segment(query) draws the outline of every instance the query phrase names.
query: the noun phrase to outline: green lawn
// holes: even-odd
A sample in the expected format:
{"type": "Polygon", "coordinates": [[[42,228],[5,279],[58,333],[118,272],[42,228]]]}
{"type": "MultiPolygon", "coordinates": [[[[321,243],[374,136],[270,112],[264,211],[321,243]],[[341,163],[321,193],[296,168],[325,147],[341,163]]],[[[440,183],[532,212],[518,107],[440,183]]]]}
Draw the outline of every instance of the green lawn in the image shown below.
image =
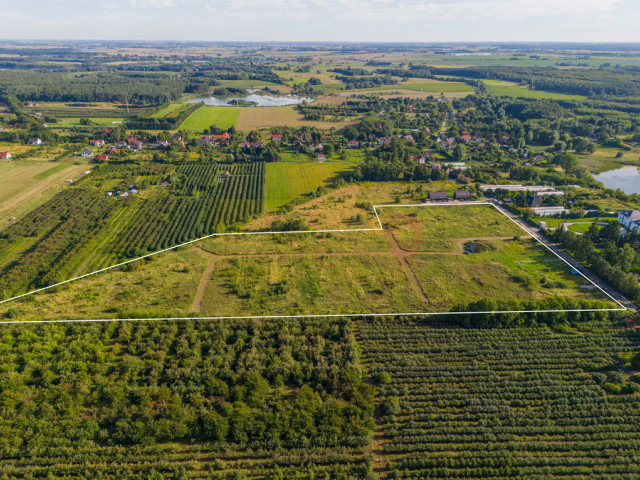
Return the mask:
{"type": "Polygon", "coordinates": [[[357,91],[377,91],[398,90],[402,89],[407,90],[411,90],[422,91],[430,93],[462,92],[473,92],[474,88],[464,83],[458,82],[442,82],[406,83],[401,82],[395,85],[385,85],[378,87],[359,90],[357,91]]]}
{"type": "Polygon", "coordinates": [[[531,90],[525,87],[519,86],[513,83],[509,82],[494,80],[484,80],[488,92],[493,95],[498,96],[520,97],[538,99],[572,100],[584,100],[586,97],[578,95],[570,95],[538,90],[531,90]]]}
{"type": "Polygon", "coordinates": [[[225,130],[231,127],[235,127],[240,116],[241,108],[231,107],[203,106],[197,110],[184,121],[180,128],[183,130],[193,130],[200,131],[213,125],[225,130]]]}
{"type": "Polygon", "coordinates": [[[159,110],[150,115],[150,118],[164,118],[170,115],[170,114],[184,106],[184,104],[171,104],[159,110]]]}
{"type": "Polygon", "coordinates": [[[336,162],[316,163],[310,162],[298,163],[289,162],[285,163],[273,163],[267,164],[266,177],[266,211],[272,211],[288,203],[296,197],[316,190],[321,186],[325,186],[341,173],[350,169],[353,165],[343,162],[336,162]]]}

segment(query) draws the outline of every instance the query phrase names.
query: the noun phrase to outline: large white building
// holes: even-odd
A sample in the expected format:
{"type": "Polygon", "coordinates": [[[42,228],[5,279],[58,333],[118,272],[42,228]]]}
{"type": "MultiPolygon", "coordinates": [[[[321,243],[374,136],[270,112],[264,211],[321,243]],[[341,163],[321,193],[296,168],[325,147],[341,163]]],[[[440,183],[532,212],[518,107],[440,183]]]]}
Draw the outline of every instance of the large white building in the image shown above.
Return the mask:
{"type": "Polygon", "coordinates": [[[619,213],[618,218],[619,223],[624,226],[627,230],[640,232],[640,211],[636,210],[630,210],[619,213]]]}

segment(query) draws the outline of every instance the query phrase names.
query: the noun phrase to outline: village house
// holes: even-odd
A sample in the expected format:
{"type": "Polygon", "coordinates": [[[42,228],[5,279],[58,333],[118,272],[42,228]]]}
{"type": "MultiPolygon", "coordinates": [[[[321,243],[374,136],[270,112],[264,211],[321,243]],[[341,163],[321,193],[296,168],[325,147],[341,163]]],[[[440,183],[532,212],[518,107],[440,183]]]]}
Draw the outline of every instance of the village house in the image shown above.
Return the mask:
{"type": "Polygon", "coordinates": [[[117,147],[122,148],[126,147],[127,143],[126,141],[118,141],[116,144],[117,147]]]}
{"type": "Polygon", "coordinates": [[[110,151],[111,151],[112,154],[118,154],[120,153],[120,149],[116,148],[117,147],[112,147],[110,151]]]}
{"type": "Polygon", "coordinates": [[[109,160],[109,157],[105,154],[99,154],[101,155],[97,155],[95,158],[96,161],[105,162],[109,160]]]}
{"type": "Polygon", "coordinates": [[[99,147],[104,146],[105,143],[103,139],[93,139],[89,141],[92,146],[99,147]]]}
{"type": "Polygon", "coordinates": [[[10,159],[11,157],[11,153],[9,152],[0,152],[0,159],[10,159]]]}
{"type": "Polygon", "coordinates": [[[31,145],[42,145],[42,141],[40,138],[34,137],[28,139],[28,144],[31,145]]]}
{"type": "Polygon", "coordinates": [[[378,141],[379,145],[387,145],[391,143],[392,139],[391,137],[381,137],[378,141]]]}
{"type": "Polygon", "coordinates": [[[273,141],[279,142],[282,141],[282,135],[280,134],[272,134],[271,139],[273,141]]]}
{"type": "Polygon", "coordinates": [[[439,163],[431,162],[430,161],[429,166],[434,170],[441,170],[442,168],[440,164],[439,163]]]}
{"type": "Polygon", "coordinates": [[[359,148],[359,142],[358,142],[354,140],[352,140],[347,143],[348,148],[359,148]]]}
{"type": "Polygon", "coordinates": [[[438,191],[436,192],[429,192],[428,197],[429,201],[441,202],[445,202],[449,200],[448,194],[444,191],[438,191]]]}
{"type": "Polygon", "coordinates": [[[466,190],[461,190],[463,191],[458,191],[454,192],[454,199],[457,200],[470,200],[471,198],[471,194],[470,192],[466,190]]]}
{"type": "Polygon", "coordinates": [[[318,154],[317,157],[317,161],[320,162],[324,162],[326,160],[326,156],[323,154],[318,154]]]}
{"type": "Polygon", "coordinates": [[[92,150],[87,148],[88,149],[84,149],[81,153],[81,156],[87,158],[89,158],[93,156],[93,152],[92,150]]]}
{"type": "Polygon", "coordinates": [[[619,213],[618,218],[619,223],[629,231],[633,231],[640,232],[640,211],[636,210],[630,210],[619,213]]]}
{"type": "Polygon", "coordinates": [[[231,138],[231,137],[228,132],[224,132],[223,134],[213,136],[213,140],[222,143],[228,142],[231,138]]]}

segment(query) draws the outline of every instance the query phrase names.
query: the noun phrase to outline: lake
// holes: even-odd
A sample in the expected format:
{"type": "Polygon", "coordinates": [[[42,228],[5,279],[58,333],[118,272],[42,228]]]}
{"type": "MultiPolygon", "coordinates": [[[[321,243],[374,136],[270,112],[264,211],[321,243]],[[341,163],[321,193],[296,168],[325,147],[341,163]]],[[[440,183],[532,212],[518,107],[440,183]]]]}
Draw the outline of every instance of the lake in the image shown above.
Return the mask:
{"type": "Polygon", "coordinates": [[[241,101],[253,102],[260,107],[272,107],[292,105],[302,104],[303,102],[310,103],[314,100],[312,98],[302,97],[291,95],[282,96],[266,95],[251,94],[247,95],[234,97],[209,97],[197,98],[190,101],[187,103],[198,103],[202,102],[206,105],[213,106],[235,106],[236,100],[241,101]]]}
{"type": "Polygon", "coordinates": [[[611,170],[598,174],[592,175],[595,179],[603,183],[606,188],[615,189],[620,189],[628,194],[636,193],[640,193],[640,171],[637,167],[627,166],[622,168],[611,170]]]}

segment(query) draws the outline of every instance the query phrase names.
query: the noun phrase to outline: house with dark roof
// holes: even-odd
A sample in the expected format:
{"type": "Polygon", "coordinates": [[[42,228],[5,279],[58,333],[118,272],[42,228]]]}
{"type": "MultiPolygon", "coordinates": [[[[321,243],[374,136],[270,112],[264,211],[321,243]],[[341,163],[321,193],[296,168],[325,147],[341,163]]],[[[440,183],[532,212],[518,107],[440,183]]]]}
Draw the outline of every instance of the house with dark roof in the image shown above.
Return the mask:
{"type": "Polygon", "coordinates": [[[429,192],[428,197],[429,200],[432,201],[441,202],[445,202],[449,200],[448,194],[444,191],[438,191],[434,192],[429,192]]]}
{"type": "Polygon", "coordinates": [[[471,194],[470,192],[466,190],[461,190],[463,191],[458,191],[454,192],[454,199],[457,200],[470,200],[471,198],[471,194]]]}

